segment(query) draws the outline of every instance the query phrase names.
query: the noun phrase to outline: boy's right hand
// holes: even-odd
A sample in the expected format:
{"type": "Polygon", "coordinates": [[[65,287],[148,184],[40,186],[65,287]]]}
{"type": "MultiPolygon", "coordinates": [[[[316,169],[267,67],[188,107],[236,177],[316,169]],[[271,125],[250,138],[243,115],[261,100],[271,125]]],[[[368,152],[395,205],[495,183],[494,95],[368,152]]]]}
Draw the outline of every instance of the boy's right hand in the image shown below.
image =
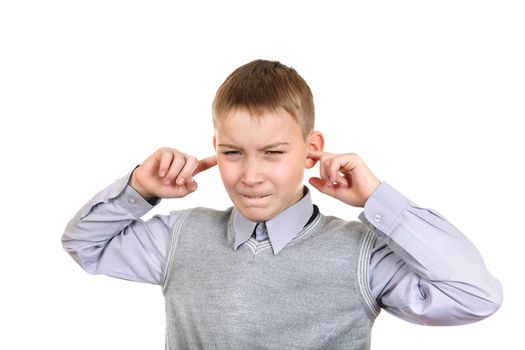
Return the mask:
{"type": "Polygon", "coordinates": [[[183,197],[197,189],[197,183],[194,181],[193,176],[216,165],[217,161],[216,156],[212,156],[201,160],[183,153],[176,149],[163,147],[158,150],[145,160],[143,164],[136,168],[132,175],[128,184],[144,198],[148,201],[156,197],[161,198],[179,198],[183,197]]]}

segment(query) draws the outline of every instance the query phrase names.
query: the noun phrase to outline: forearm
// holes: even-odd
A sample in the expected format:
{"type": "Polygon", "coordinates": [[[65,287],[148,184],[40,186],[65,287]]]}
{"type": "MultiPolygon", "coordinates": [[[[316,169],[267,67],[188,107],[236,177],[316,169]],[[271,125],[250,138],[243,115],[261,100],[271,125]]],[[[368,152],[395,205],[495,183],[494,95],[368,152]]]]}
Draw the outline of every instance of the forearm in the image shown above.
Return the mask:
{"type": "MultiPolygon", "coordinates": [[[[139,218],[154,206],[147,202],[127,184],[131,173],[130,173],[100,192],[84,205],[74,217],[68,223],[62,236],[62,242],[64,249],[89,273],[106,273],[102,270],[124,270],[125,253],[132,254],[138,248],[146,245],[141,240],[147,239],[152,227],[158,232],[156,239],[161,239],[164,232],[168,231],[169,222],[159,217],[149,223],[150,228],[139,218]]],[[[149,255],[163,255],[164,245],[148,239],[153,242],[147,247],[149,255]]]]}
{"type": "MultiPolygon", "coordinates": [[[[370,282],[373,294],[384,309],[410,322],[428,325],[456,325],[469,323],[481,320],[493,314],[501,305],[502,293],[501,284],[486,270],[482,261],[469,262],[469,265],[480,265],[472,269],[471,275],[467,272],[448,279],[433,273],[433,278],[420,275],[416,271],[421,270],[421,264],[410,257],[406,257],[407,253],[395,246],[391,240],[388,245],[380,240],[374,250],[375,257],[369,269],[374,272],[370,282]]],[[[426,266],[424,270],[431,270],[432,266],[426,266]]]]}
{"type": "Polygon", "coordinates": [[[378,230],[380,237],[374,251],[375,256],[371,263],[371,269],[375,275],[371,277],[375,294],[386,309],[409,321],[427,324],[458,324],[472,322],[485,317],[496,311],[501,303],[502,293],[500,284],[488,271],[480,254],[473,244],[455,227],[442,216],[434,210],[423,208],[411,202],[389,186],[383,186],[365,206],[366,220],[374,225],[378,230]],[[387,203],[386,198],[392,199],[393,203],[387,203]]]}

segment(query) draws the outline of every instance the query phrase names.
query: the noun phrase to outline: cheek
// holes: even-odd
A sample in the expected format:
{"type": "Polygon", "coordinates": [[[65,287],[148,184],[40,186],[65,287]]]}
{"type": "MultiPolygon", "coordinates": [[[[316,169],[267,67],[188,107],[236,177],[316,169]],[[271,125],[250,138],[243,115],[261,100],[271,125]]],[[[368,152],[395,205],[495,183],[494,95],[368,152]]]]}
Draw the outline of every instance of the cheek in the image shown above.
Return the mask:
{"type": "Polygon", "coordinates": [[[302,181],[304,173],[304,165],[302,161],[298,162],[296,157],[291,157],[283,160],[277,163],[271,164],[270,171],[268,172],[269,176],[273,178],[277,182],[284,184],[289,184],[294,183],[298,181],[302,181]]]}
{"type": "Polygon", "coordinates": [[[238,176],[238,172],[235,165],[230,163],[218,160],[218,165],[220,174],[223,182],[226,187],[230,187],[234,184],[235,184],[237,176],[238,176]]]}

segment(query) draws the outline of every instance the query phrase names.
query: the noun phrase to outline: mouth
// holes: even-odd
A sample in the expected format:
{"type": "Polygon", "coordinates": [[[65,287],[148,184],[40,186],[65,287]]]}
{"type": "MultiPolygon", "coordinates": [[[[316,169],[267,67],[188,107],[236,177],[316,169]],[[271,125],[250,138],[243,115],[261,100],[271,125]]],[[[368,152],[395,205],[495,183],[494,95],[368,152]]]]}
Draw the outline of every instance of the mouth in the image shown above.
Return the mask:
{"type": "Polygon", "coordinates": [[[260,199],[268,197],[270,195],[255,195],[241,194],[242,197],[249,199],[260,199]]]}

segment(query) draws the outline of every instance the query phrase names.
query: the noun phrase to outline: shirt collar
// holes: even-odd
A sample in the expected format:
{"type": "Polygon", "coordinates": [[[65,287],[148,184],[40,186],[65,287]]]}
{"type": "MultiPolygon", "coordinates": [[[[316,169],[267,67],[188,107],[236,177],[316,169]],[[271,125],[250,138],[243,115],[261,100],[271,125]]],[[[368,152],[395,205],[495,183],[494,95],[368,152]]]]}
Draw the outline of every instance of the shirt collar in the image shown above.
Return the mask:
{"type": "MultiPolygon", "coordinates": [[[[305,185],[305,194],[302,199],[297,202],[290,207],[286,209],[270,220],[266,221],[266,226],[269,238],[274,254],[277,255],[304,227],[313,213],[313,206],[310,191],[305,185]]],[[[257,223],[248,219],[235,209],[234,212],[234,231],[235,235],[234,250],[249,239],[257,223]]]]}

